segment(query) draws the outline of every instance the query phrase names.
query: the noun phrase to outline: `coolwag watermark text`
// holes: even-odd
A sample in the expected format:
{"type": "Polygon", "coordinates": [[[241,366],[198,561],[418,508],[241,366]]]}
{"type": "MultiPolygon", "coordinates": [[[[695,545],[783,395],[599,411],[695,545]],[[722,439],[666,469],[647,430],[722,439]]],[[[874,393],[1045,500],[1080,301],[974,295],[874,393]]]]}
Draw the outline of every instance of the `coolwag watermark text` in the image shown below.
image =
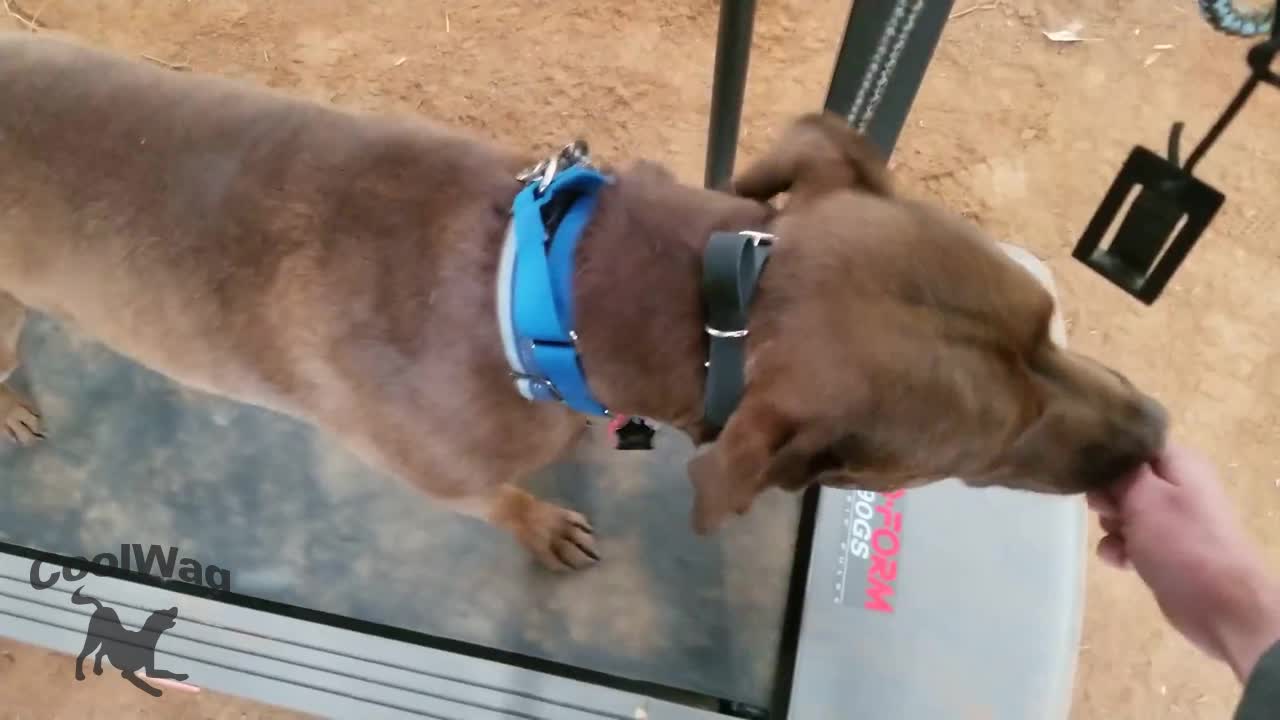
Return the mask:
{"type": "MultiPolygon", "coordinates": [[[[154,684],[175,683],[184,690],[199,690],[185,682],[190,676],[157,667],[156,647],[163,634],[177,625],[180,609],[176,606],[151,612],[136,631],[122,623],[120,613],[108,603],[85,592],[82,586],[76,588],[69,599],[73,605],[92,605],[84,646],[75,661],[75,676],[78,682],[85,680],[84,663],[90,656],[94,657],[92,670],[95,675],[104,674],[103,661],[108,660],[124,678],[149,695],[160,697],[164,692],[154,684]]],[[[29,582],[36,591],[51,588],[61,579],[73,583],[85,579],[87,575],[104,576],[107,568],[138,572],[171,580],[175,577],[182,582],[229,592],[231,588],[231,572],[214,565],[205,566],[193,559],[181,556],[178,548],[150,545],[145,551],[141,544],[123,544],[118,554],[100,553],[91,560],[76,558],[83,567],[42,567],[42,561],[36,559],[31,565],[29,582]]]]}
{"type": "Polygon", "coordinates": [[[172,579],[176,576],[181,581],[222,591],[231,591],[231,572],[212,564],[205,566],[196,560],[181,556],[177,547],[162,548],[158,545],[151,545],[144,551],[142,544],[120,545],[120,554],[100,553],[90,561],[84,558],[78,558],[91,564],[87,569],[64,567],[47,574],[48,570],[41,567],[41,562],[37,560],[31,566],[30,582],[34,589],[45,589],[53,586],[60,578],[69,582],[78,582],[90,574],[100,576],[105,575],[92,566],[125,570],[135,570],[149,575],[172,579]]]}

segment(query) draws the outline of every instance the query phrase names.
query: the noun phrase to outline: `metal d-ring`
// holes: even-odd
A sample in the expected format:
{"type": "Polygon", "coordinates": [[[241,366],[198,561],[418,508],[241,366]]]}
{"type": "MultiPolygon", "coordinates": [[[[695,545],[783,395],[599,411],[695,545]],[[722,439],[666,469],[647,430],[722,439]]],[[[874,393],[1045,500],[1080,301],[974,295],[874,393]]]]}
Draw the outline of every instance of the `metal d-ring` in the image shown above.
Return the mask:
{"type": "Polygon", "coordinates": [[[535,386],[540,386],[546,389],[560,402],[564,402],[564,398],[552,382],[548,378],[509,370],[508,374],[511,379],[516,380],[523,380],[535,386]]]}
{"type": "Polygon", "coordinates": [[[776,236],[770,233],[748,230],[739,231],[739,235],[750,238],[752,241],[753,246],[770,245],[776,240],[776,236]]]}
{"type": "Polygon", "coordinates": [[[561,155],[557,154],[548,160],[546,166],[541,174],[541,178],[538,185],[537,192],[540,196],[547,189],[558,171],[561,155]]]}
{"type": "Polygon", "coordinates": [[[731,330],[720,330],[707,325],[704,329],[709,336],[720,339],[734,339],[747,337],[749,333],[749,329],[731,330]]]}
{"type": "Polygon", "coordinates": [[[539,196],[544,193],[562,166],[569,167],[580,165],[590,165],[589,149],[587,143],[582,140],[577,140],[562,147],[559,152],[529,168],[519,173],[516,177],[519,182],[526,183],[538,181],[536,192],[539,196]]]}

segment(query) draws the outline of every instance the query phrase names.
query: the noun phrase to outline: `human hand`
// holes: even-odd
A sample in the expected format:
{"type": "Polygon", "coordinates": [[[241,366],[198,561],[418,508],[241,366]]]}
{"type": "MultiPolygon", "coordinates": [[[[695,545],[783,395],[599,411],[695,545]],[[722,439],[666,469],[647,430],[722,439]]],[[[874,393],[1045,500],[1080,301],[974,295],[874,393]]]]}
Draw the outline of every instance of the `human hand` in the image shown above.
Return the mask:
{"type": "Polygon", "coordinates": [[[1242,529],[1212,465],[1201,454],[1171,444],[1158,458],[1112,489],[1090,493],[1087,502],[1097,512],[1106,535],[1096,548],[1101,559],[1119,567],[1132,566],[1153,593],[1164,615],[1181,634],[1214,658],[1228,662],[1243,683],[1263,653],[1280,638],[1280,583],[1270,576],[1258,550],[1242,529]]]}

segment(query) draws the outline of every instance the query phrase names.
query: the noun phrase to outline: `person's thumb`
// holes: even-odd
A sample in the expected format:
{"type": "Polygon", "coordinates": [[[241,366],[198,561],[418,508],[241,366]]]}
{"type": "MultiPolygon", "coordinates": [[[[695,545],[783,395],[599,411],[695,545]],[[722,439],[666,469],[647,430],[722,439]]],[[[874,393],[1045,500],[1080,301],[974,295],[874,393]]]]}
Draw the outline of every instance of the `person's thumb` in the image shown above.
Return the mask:
{"type": "Polygon", "coordinates": [[[1211,480],[1216,477],[1216,470],[1207,457],[1188,447],[1170,442],[1153,461],[1151,465],[1156,475],[1163,480],[1174,485],[1183,485],[1201,483],[1211,480]]]}
{"type": "Polygon", "coordinates": [[[1157,500],[1160,495],[1173,488],[1157,474],[1152,465],[1145,463],[1127,477],[1121,480],[1110,490],[1109,494],[1122,520],[1127,521],[1157,500]]]}

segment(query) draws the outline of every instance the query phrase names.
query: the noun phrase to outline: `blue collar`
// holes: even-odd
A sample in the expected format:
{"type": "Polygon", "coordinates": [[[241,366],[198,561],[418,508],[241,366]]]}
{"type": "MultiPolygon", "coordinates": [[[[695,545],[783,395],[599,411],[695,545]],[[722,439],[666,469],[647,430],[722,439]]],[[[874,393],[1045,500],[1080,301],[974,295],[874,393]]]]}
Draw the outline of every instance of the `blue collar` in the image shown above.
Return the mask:
{"type": "MultiPolygon", "coordinates": [[[[511,376],[518,392],[531,401],[557,402],[583,414],[610,415],[610,411],[594,397],[589,388],[578,350],[574,319],[574,253],[597,204],[599,190],[614,180],[589,166],[585,145],[573,145],[518,177],[526,186],[514,197],[511,220],[504,239],[496,285],[498,321],[511,376]]],[[[708,351],[704,422],[712,437],[726,425],[744,390],[748,309],[774,238],[763,231],[713,232],[704,254],[702,292],[707,318],[708,351]]]]}
{"type": "Polygon", "coordinates": [[[529,400],[559,402],[580,413],[608,416],[609,411],[590,393],[576,343],[573,282],[575,266],[575,251],[596,206],[600,188],[613,181],[567,149],[564,153],[521,177],[527,184],[514,198],[511,221],[504,241],[497,281],[497,312],[505,353],[516,389],[529,400]]]}

